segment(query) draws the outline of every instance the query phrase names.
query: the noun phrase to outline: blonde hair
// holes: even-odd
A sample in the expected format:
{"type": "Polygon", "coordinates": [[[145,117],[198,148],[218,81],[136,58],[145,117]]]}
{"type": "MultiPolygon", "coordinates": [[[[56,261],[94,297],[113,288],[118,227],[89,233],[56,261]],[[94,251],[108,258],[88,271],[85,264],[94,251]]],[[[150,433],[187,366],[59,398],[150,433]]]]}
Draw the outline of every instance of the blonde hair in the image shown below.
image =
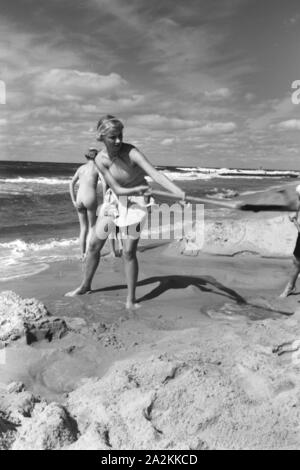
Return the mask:
{"type": "Polygon", "coordinates": [[[296,192],[299,196],[300,194],[300,185],[298,185],[295,189],[296,192]]]}
{"type": "Polygon", "coordinates": [[[114,116],[112,115],[107,115],[103,117],[98,121],[97,127],[98,133],[99,131],[100,140],[102,140],[102,136],[106,135],[111,129],[116,129],[123,130],[124,126],[122,122],[114,116]]]}

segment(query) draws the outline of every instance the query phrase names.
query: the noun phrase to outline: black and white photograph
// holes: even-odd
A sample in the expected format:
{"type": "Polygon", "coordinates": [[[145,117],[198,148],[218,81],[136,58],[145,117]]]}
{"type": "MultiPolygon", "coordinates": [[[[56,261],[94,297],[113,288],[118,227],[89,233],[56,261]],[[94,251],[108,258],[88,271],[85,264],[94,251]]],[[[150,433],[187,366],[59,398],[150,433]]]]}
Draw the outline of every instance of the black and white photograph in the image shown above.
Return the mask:
{"type": "Polygon", "coordinates": [[[198,465],[204,450],[300,450],[300,196],[300,0],[84,0],[1,0],[0,17],[0,450],[94,450],[98,464],[134,467],[140,464],[198,465]]]}

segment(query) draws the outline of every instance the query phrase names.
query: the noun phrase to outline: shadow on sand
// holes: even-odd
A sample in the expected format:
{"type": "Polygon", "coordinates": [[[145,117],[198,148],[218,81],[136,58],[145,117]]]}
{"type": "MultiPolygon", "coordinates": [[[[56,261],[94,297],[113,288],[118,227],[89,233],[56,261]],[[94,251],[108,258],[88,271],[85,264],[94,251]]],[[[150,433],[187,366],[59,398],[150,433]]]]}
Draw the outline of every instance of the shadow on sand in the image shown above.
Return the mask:
{"type": "MultiPolygon", "coordinates": [[[[225,286],[212,277],[210,276],[194,276],[172,275],[166,276],[154,276],[136,283],[138,287],[159,283],[159,285],[147,294],[137,300],[137,302],[141,302],[153,299],[172,289],[184,289],[190,286],[194,286],[203,292],[212,292],[219,295],[222,295],[240,304],[246,304],[246,300],[233,290],[225,286]]],[[[114,286],[93,290],[93,293],[119,290],[123,289],[127,289],[127,285],[117,285],[114,286]]]]}
{"type": "MultiPolygon", "coordinates": [[[[138,303],[148,301],[156,298],[170,290],[184,289],[190,286],[194,287],[202,292],[210,292],[225,297],[241,306],[253,307],[265,314],[267,312],[272,316],[275,314],[289,316],[293,314],[283,310],[263,305],[263,306],[247,300],[235,291],[219,282],[213,276],[197,276],[175,275],[169,275],[165,276],[155,276],[142,280],[137,283],[138,287],[159,283],[159,285],[143,296],[136,300],[138,303]]],[[[127,289],[127,285],[123,284],[98,289],[92,291],[92,293],[113,291],[127,289]]]]}

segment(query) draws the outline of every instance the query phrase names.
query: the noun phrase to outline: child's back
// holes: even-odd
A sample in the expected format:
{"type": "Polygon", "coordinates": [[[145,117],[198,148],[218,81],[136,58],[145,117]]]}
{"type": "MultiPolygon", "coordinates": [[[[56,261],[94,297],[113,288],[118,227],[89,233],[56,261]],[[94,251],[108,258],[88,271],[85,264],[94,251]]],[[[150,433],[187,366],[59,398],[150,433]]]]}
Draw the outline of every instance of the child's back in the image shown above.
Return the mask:
{"type": "Polygon", "coordinates": [[[83,209],[92,210],[97,207],[97,192],[98,176],[98,172],[92,160],[78,168],[78,178],[79,186],[76,198],[76,204],[78,208],[82,207],[83,209]]]}
{"type": "Polygon", "coordinates": [[[97,169],[94,164],[94,159],[97,154],[97,150],[96,149],[89,151],[89,155],[86,155],[88,162],[78,168],[70,183],[70,193],[73,204],[77,211],[80,225],[80,234],[79,239],[81,252],[83,258],[86,252],[87,238],[89,231],[96,224],[97,198],[97,187],[99,176],[97,169]],[[75,196],[75,187],[76,183],[79,183],[77,194],[75,196]]]}

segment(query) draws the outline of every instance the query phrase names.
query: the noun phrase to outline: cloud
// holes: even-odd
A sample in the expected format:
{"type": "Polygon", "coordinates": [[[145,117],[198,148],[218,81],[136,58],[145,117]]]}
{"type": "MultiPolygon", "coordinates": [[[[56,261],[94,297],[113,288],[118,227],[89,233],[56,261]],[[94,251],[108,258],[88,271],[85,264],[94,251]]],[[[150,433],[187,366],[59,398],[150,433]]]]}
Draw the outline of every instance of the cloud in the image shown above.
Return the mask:
{"type": "Polygon", "coordinates": [[[95,73],[66,69],[52,69],[39,74],[35,79],[35,83],[34,83],[36,90],[40,91],[49,95],[58,97],[64,95],[82,97],[86,95],[93,95],[103,93],[105,94],[120,90],[128,84],[119,74],[111,73],[106,76],[95,73]]]}
{"type": "Polygon", "coordinates": [[[157,114],[151,114],[147,115],[134,116],[136,117],[130,119],[130,123],[136,125],[153,129],[171,129],[176,130],[194,128],[199,126],[199,121],[191,120],[186,120],[179,118],[173,118],[164,116],[157,114]]]}
{"type": "Polygon", "coordinates": [[[139,15],[138,6],[134,4],[134,2],[126,3],[122,0],[89,0],[90,4],[100,10],[101,15],[107,14],[114,18],[117,22],[119,26],[121,25],[126,27],[130,29],[135,32],[142,33],[144,32],[145,20],[144,22],[143,17],[140,13],[139,15]]]}
{"type": "Polygon", "coordinates": [[[101,114],[113,113],[125,121],[127,141],[136,141],[156,163],[167,162],[176,164],[182,154],[186,155],[186,164],[196,163],[200,153],[202,162],[228,164],[240,164],[241,157],[249,155],[255,163],[271,162],[281,155],[296,159],[296,153],[287,149],[300,147],[300,132],[283,132],[298,130],[299,107],[292,105],[290,98],[290,79],[296,72],[297,57],[295,32],[298,22],[297,12],[285,6],[278,10],[267,3],[266,12],[270,19],[267,30],[260,21],[260,10],[246,0],[189,0],[188,4],[171,0],[158,1],[134,0],[126,3],[122,0],[88,0],[81,2],[54,0],[50,2],[35,0],[3,0],[0,27],[1,42],[0,46],[1,78],[7,83],[7,106],[1,108],[1,142],[5,142],[14,158],[79,160],[82,150],[91,142],[95,144],[94,127],[101,114]],[[282,27],[285,18],[290,20],[289,26],[281,29],[271,20],[280,13],[282,27]],[[286,97],[280,99],[283,84],[286,83],[286,97]],[[282,49],[272,47],[274,40],[282,45],[282,49]],[[286,60],[286,50],[290,51],[290,67],[286,60]],[[292,35],[295,40],[295,54],[290,42],[292,35]],[[169,151],[176,142],[177,155],[169,151]],[[36,148],[43,145],[43,154],[36,148]]]}
{"type": "Polygon", "coordinates": [[[230,97],[231,95],[232,97],[232,92],[227,88],[220,88],[213,91],[205,91],[205,96],[210,99],[225,99],[230,97]]]}
{"type": "Polygon", "coordinates": [[[199,134],[204,135],[209,135],[226,134],[231,133],[235,131],[237,127],[235,123],[233,122],[210,122],[203,126],[199,129],[199,134]]]}
{"type": "Polygon", "coordinates": [[[248,124],[250,129],[255,131],[257,130],[270,128],[275,123],[287,117],[292,117],[297,111],[297,107],[293,104],[290,96],[289,96],[282,99],[278,99],[265,101],[253,107],[250,114],[254,114],[254,117],[252,117],[248,120],[248,124]]]}
{"type": "Polygon", "coordinates": [[[161,141],[161,145],[166,146],[170,146],[174,144],[175,140],[175,138],[166,138],[161,141]]]}
{"type": "Polygon", "coordinates": [[[203,149],[201,150],[211,147],[211,144],[207,143],[202,143],[204,144],[198,144],[194,146],[194,147],[198,149],[203,149]]]}
{"type": "Polygon", "coordinates": [[[248,102],[252,102],[256,97],[257,96],[253,93],[249,92],[245,94],[245,100],[248,102]]]}
{"type": "Polygon", "coordinates": [[[283,121],[278,124],[278,127],[283,130],[300,130],[300,120],[298,119],[290,119],[292,120],[283,121]]]}

